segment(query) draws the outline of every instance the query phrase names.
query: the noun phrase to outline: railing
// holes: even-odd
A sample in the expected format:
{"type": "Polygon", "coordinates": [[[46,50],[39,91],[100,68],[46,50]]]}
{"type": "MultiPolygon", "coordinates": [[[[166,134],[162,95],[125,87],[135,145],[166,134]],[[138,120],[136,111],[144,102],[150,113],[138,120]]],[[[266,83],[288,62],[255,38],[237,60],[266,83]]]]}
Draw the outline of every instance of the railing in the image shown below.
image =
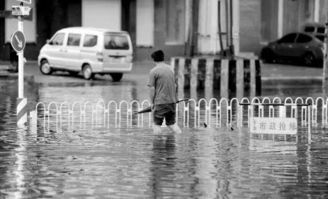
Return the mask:
{"type": "MultiPolygon", "coordinates": [[[[176,118],[179,125],[185,128],[198,128],[207,127],[212,128],[233,127],[241,127],[248,126],[250,117],[289,117],[297,119],[298,126],[303,127],[310,124],[313,127],[327,127],[328,123],[328,112],[327,110],[328,100],[323,98],[303,98],[299,97],[295,99],[289,97],[284,99],[263,97],[265,98],[252,98],[254,99],[243,98],[240,100],[234,98],[230,100],[223,98],[219,100],[214,98],[208,100],[203,98],[199,100],[192,99],[177,104],[176,108],[177,112],[176,118]]],[[[79,129],[108,128],[150,128],[152,125],[152,118],[151,113],[136,114],[136,112],[148,107],[151,104],[146,100],[140,102],[135,100],[130,102],[124,100],[119,102],[113,101],[105,102],[101,100],[95,103],[87,102],[79,102],[67,103],[69,102],[58,103],[54,102],[46,103],[39,102],[36,106],[35,110],[37,128],[47,130],[65,128],[79,129]]]]}

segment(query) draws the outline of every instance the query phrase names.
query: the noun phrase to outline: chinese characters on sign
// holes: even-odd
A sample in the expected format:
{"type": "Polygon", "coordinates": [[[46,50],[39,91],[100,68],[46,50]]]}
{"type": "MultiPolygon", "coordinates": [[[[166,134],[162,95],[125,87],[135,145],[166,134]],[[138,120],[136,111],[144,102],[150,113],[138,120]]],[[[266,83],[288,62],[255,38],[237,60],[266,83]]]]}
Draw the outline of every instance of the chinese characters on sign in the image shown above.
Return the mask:
{"type": "Polygon", "coordinates": [[[283,135],[287,134],[296,135],[297,131],[297,122],[296,118],[281,118],[283,117],[277,118],[269,118],[255,117],[251,117],[250,120],[250,131],[251,133],[262,134],[276,134],[283,135]]]}

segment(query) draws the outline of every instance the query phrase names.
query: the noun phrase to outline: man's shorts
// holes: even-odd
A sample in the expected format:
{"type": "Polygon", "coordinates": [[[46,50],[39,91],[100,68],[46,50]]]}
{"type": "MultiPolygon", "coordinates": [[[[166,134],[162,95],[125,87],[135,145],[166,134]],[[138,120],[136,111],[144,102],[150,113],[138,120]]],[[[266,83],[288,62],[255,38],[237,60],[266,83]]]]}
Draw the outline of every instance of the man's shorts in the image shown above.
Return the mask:
{"type": "Polygon", "coordinates": [[[166,125],[171,125],[175,124],[176,110],[176,104],[174,103],[170,104],[163,104],[155,105],[154,109],[153,118],[155,124],[158,125],[162,125],[164,119],[165,117],[166,125]]]}

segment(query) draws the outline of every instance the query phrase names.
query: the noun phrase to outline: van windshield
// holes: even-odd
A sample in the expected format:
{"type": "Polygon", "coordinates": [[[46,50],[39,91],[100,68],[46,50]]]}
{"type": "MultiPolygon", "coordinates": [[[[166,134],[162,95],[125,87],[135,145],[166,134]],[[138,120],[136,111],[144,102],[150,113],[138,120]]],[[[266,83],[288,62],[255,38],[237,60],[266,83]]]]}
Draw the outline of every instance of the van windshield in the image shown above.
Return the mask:
{"type": "Polygon", "coordinates": [[[104,41],[105,49],[118,50],[128,50],[129,48],[129,44],[127,35],[117,34],[105,34],[104,41]]]}

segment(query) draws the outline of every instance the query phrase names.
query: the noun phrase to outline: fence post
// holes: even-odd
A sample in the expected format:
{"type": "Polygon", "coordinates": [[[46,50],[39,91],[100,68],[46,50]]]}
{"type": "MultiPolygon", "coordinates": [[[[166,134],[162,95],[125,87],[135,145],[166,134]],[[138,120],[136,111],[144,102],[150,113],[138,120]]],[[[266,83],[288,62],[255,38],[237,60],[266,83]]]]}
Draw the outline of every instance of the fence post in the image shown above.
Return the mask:
{"type": "Polygon", "coordinates": [[[307,117],[308,121],[308,144],[312,143],[311,142],[312,137],[311,139],[312,132],[311,131],[312,127],[312,123],[311,112],[311,105],[308,105],[308,119],[307,117]]]}

